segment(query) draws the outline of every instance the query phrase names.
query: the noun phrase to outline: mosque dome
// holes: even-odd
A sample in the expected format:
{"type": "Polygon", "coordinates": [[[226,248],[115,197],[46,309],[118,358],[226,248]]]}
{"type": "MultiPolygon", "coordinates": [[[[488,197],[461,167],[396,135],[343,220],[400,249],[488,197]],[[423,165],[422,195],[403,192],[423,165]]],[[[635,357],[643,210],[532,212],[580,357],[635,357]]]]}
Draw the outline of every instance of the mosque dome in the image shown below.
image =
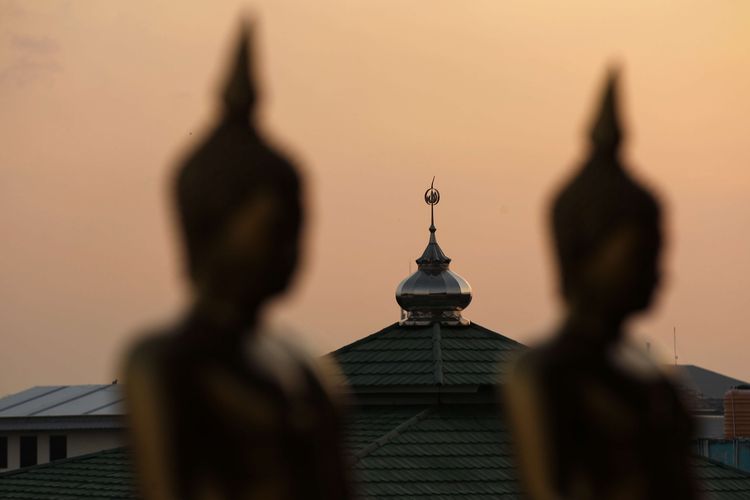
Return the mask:
{"type": "Polygon", "coordinates": [[[434,207],[440,200],[440,193],[432,185],[425,193],[425,200],[431,207],[431,221],[429,242],[421,257],[416,260],[418,267],[417,271],[406,278],[398,285],[396,292],[396,300],[406,314],[401,323],[407,325],[425,325],[437,322],[444,324],[469,324],[468,320],[462,318],[461,313],[470,303],[472,299],[471,287],[465,279],[449,269],[451,259],[447,257],[438,244],[435,236],[436,230],[434,223],[434,207]]]}

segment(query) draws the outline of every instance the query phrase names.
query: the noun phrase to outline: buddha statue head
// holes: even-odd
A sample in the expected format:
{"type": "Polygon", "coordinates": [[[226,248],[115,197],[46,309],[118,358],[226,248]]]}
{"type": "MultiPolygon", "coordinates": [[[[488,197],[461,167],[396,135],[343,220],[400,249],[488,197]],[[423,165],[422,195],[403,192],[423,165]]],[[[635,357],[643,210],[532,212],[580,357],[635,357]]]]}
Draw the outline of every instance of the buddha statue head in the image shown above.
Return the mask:
{"type": "Polygon", "coordinates": [[[660,277],[660,253],[662,242],[661,215],[658,201],[649,191],[632,178],[621,162],[620,153],[623,131],[618,114],[618,81],[616,72],[610,72],[606,81],[600,107],[596,113],[590,131],[590,148],[586,160],[555,198],[552,207],[552,226],[561,279],[561,292],[569,309],[611,321],[621,321],[631,314],[648,308],[660,277]]]}
{"type": "Polygon", "coordinates": [[[255,126],[256,89],[253,81],[249,29],[245,28],[241,33],[236,53],[223,89],[220,117],[216,125],[182,163],[177,172],[175,186],[176,203],[180,229],[183,237],[188,274],[197,298],[231,305],[251,314],[267,299],[285,290],[294,272],[298,258],[300,229],[302,224],[301,184],[294,165],[264,139],[255,126]]]}

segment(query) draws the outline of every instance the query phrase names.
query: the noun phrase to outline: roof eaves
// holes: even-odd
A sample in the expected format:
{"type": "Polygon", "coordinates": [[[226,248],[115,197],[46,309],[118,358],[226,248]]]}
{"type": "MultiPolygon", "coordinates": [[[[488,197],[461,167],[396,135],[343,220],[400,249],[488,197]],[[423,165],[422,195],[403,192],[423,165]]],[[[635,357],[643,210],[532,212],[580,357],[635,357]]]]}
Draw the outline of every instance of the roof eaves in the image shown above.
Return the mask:
{"type": "Polygon", "coordinates": [[[124,415],[75,415],[73,416],[47,416],[25,417],[4,417],[0,418],[0,431],[4,432],[11,431],[37,431],[56,430],[95,429],[111,429],[118,430],[127,428],[124,415]]]}
{"type": "Polygon", "coordinates": [[[374,385],[350,387],[345,388],[346,392],[352,394],[399,394],[448,393],[475,393],[481,385],[475,384],[454,384],[447,386],[439,387],[434,384],[404,384],[394,385],[374,385]]]}

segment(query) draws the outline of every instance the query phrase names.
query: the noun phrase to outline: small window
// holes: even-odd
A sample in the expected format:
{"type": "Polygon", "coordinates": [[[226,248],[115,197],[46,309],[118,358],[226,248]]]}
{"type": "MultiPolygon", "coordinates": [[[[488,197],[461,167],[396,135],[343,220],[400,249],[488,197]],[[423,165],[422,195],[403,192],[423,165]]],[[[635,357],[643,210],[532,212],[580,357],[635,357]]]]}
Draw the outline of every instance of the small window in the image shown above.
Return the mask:
{"type": "Polygon", "coordinates": [[[37,436],[20,436],[20,467],[25,467],[37,464],[37,436]]]}
{"type": "Polygon", "coordinates": [[[0,436],[0,469],[8,468],[8,438],[5,436],[0,436]]]}
{"type": "Polygon", "coordinates": [[[67,437],[64,435],[53,435],[49,437],[49,457],[50,461],[58,460],[67,458],[67,437]]]}

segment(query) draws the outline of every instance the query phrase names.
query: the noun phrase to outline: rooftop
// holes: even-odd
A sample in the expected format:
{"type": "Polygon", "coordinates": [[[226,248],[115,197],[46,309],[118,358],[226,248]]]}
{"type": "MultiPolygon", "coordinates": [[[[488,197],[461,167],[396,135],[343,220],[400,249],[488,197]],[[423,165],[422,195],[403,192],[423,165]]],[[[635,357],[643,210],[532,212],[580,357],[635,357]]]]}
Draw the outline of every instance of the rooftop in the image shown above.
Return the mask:
{"type": "MultiPolygon", "coordinates": [[[[348,445],[355,462],[355,472],[364,496],[372,499],[412,498],[485,500],[501,498],[508,499],[521,497],[507,431],[490,406],[415,405],[407,406],[365,408],[350,419],[348,445]]],[[[131,459],[127,449],[118,448],[0,474],[0,497],[9,500],[67,500],[93,498],[104,500],[136,499],[131,459]]],[[[694,458],[702,488],[708,500],[745,500],[750,497],[750,475],[741,471],[704,458],[694,458]]]]}
{"type": "Polygon", "coordinates": [[[0,475],[0,498],[11,500],[60,500],[87,499],[118,500],[139,498],[134,492],[134,476],[129,452],[123,448],[118,448],[15,470],[0,475]]]}
{"type": "Polygon", "coordinates": [[[339,364],[350,385],[357,391],[389,387],[412,387],[439,386],[444,389],[462,386],[471,387],[496,385],[506,364],[525,347],[516,341],[474,323],[466,325],[444,325],[437,323],[427,326],[408,326],[396,323],[331,353],[339,364]]]}
{"type": "Polygon", "coordinates": [[[125,414],[123,398],[119,385],[114,384],[103,385],[76,385],[36,386],[26,390],[0,398],[0,431],[22,431],[76,429],[118,429],[124,426],[123,418],[125,414]]]}
{"type": "Polygon", "coordinates": [[[74,385],[36,386],[26,390],[0,398],[0,418],[7,417],[48,417],[98,415],[120,416],[124,414],[123,397],[119,388],[115,383],[104,385],[74,385]]]}
{"type": "Polygon", "coordinates": [[[707,369],[693,365],[678,365],[679,371],[681,378],[681,383],[688,389],[693,391],[702,397],[708,399],[723,399],[725,393],[731,388],[738,385],[748,384],[747,382],[707,369]]]}

